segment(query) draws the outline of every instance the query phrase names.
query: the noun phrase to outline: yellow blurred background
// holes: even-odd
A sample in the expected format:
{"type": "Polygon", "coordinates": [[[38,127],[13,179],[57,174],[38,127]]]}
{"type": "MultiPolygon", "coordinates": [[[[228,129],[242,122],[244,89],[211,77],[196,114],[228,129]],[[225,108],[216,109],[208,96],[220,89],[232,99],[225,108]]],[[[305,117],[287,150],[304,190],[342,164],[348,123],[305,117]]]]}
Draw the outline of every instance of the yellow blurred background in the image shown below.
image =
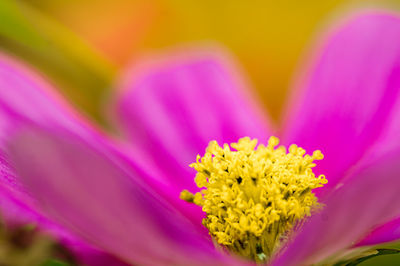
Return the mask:
{"type": "Polygon", "coordinates": [[[276,120],[295,67],[303,51],[312,38],[313,33],[319,28],[319,24],[329,18],[332,11],[349,1],[338,0],[332,1],[271,1],[267,0],[247,1],[186,1],[182,0],[160,1],[129,1],[119,0],[117,5],[108,1],[88,1],[76,4],[80,1],[70,1],[62,7],[57,2],[49,1],[36,6],[54,16],[87,40],[109,59],[119,66],[123,66],[139,55],[152,50],[160,50],[164,48],[185,43],[192,43],[196,41],[216,41],[227,47],[234,54],[253,83],[266,106],[276,120]]]}
{"type": "MultiPolygon", "coordinates": [[[[110,1],[102,0],[66,1],[37,0],[33,1],[16,1],[14,9],[21,13],[43,36],[49,43],[57,39],[62,47],[58,53],[69,52],[64,61],[87,56],[78,54],[88,47],[96,52],[94,57],[81,59],[87,66],[95,56],[97,64],[101,60],[102,69],[94,74],[98,76],[106,72],[104,80],[93,82],[94,78],[89,75],[81,77],[68,77],[68,71],[77,71],[81,65],[75,64],[66,70],[61,67],[61,73],[54,73],[55,69],[51,62],[42,62],[50,59],[42,53],[49,53],[57,47],[37,52],[33,56],[12,44],[3,45],[6,49],[23,56],[34,62],[63,88],[65,93],[82,109],[100,120],[99,105],[104,100],[104,92],[111,88],[119,69],[144,54],[183,44],[199,42],[216,42],[228,48],[235,56],[254,86],[263,103],[274,119],[277,120],[295,70],[309,45],[313,42],[318,32],[333,19],[349,9],[370,7],[375,5],[392,7],[395,1],[376,0],[372,1],[359,0],[291,1],[286,0],[280,1],[265,0],[243,1],[236,0],[226,1],[213,1],[209,0],[197,1],[173,0],[139,1],[118,0],[110,1]],[[59,36],[60,28],[69,38],[59,36]],[[82,47],[77,51],[73,51],[75,46],[82,47]]],[[[15,1],[3,0],[10,3],[15,1]]]]}

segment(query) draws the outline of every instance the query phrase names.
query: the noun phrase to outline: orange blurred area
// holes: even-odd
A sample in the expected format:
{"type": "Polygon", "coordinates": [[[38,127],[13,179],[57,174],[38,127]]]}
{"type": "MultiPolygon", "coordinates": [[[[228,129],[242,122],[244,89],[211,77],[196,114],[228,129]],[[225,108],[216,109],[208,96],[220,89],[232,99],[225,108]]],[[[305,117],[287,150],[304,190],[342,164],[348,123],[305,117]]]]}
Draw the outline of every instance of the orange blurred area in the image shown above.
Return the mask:
{"type": "Polygon", "coordinates": [[[197,1],[172,0],[142,1],[115,0],[111,1],[57,1],[43,0],[30,3],[56,18],[84,38],[115,63],[122,67],[143,54],[177,45],[200,42],[216,42],[226,47],[234,54],[254,85],[258,94],[273,118],[277,120],[297,65],[307,46],[312,43],[314,34],[322,27],[331,16],[356,4],[362,7],[390,1],[350,1],[338,0],[316,1],[272,1],[268,0],[246,1],[213,1],[209,0],[197,1]]]}
{"type": "Polygon", "coordinates": [[[123,0],[109,1],[99,0],[101,1],[67,1],[63,2],[45,1],[40,1],[32,3],[58,19],[92,44],[112,60],[120,65],[125,64],[131,56],[132,52],[137,51],[137,47],[155,24],[160,13],[160,7],[154,3],[145,1],[127,1],[123,0]]]}

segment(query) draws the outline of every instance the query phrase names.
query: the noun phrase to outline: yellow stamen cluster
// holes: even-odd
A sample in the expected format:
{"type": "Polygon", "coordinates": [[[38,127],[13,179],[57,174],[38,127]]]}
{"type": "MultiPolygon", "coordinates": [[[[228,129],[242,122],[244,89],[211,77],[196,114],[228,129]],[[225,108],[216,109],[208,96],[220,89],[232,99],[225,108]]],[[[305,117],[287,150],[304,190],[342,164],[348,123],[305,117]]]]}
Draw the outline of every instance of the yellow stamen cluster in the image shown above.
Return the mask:
{"type": "Polygon", "coordinates": [[[277,147],[280,139],[273,137],[269,138],[267,147],[261,144],[257,146],[257,140],[246,137],[231,145],[225,144],[222,148],[214,141],[210,142],[203,157],[197,156],[196,163],[189,165],[197,171],[195,182],[202,190],[194,195],[184,189],[181,194],[182,199],[200,205],[207,216],[202,222],[208,229],[215,241],[229,250],[244,257],[257,261],[263,261],[271,257],[273,253],[285,239],[294,226],[298,226],[303,219],[320,206],[316,197],[311,190],[315,188],[321,187],[328,182],[323,175],[316,177],[311,168],[315,166],[313,160],[320,160],[324,157],[318,149],[311,155],[305,155],[305,150],[295,145],[291,145],[288,152],[284,146],[277,147]]]}

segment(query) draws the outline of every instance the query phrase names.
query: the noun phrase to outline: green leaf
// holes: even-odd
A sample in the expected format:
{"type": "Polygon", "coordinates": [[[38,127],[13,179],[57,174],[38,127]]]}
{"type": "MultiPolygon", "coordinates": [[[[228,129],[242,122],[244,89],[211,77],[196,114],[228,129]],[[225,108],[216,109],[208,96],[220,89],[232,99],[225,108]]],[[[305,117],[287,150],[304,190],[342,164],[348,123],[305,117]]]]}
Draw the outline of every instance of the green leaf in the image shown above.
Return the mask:
{"type": "Polygon", "coordinates": [[[387,255],[396,254],[400,253],[400,249],[384,248],[380,249],[376,249],[376,253],[368,255],[363,257],[359,257],[349,260],[340,262],[335,264],[334,266],[354,266],[360,264],[360,263],[372,258],[383,255],[387,255]]]}
{"type": "Polygon", "coordinates": [[[99,107],[101,104],[105,94],[109,91],[116,72],[116,67],[109,62],[71,31],[56,21],[46,16],[25,2],[12,0],[0,0],[0,49],[7,51],[12,54],[16,55],[31,64],[33,68],[45,74],[70,100],[84,111],[96,118],[100,117],[99,107]]]}
{"type": "Polygon", "coordinates": [[[49,260],[42,264],[42,266],[68,266],[71,264],[58,260],[52,259],[50,260],[49,260]]]}

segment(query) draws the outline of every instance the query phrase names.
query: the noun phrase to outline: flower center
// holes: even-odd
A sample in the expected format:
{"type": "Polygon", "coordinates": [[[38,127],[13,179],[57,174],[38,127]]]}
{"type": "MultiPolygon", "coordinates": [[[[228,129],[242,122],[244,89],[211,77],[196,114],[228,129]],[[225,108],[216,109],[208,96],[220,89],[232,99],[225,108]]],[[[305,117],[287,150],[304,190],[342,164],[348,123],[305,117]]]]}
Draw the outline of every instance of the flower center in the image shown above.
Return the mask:
{"type": "Polygon", "coordinates": [[[261,144],[257,146],[257,140],[245,137],[234,143],[220,147],[215,140],[210,142],[203,157],[197,156],[196,162],[189,165],[197,171],[195,182],[202,190],[194,195],[186,190],[181,192],[181,199],[200,205],[207,216],[203,220],[203,225],[207,227],[214,240],[228,250],[246,258],[256,261],[264,261],[269,259],[277,248],[283,244],[292,230],[301,225],[302,220],[320,207],[317,197],[311,192],[315,188],[321,187],[328,182],[323,175],[316,177],[312,170],[315,165],[313,161],[322,159],[324,155],[318,150],[314,151],[312,155],[305,155],[305,150],[295,145],[291,145],[288,152],[284,146],[277,147],[280,139],[270,136],[267,147],[261,144]]]}

